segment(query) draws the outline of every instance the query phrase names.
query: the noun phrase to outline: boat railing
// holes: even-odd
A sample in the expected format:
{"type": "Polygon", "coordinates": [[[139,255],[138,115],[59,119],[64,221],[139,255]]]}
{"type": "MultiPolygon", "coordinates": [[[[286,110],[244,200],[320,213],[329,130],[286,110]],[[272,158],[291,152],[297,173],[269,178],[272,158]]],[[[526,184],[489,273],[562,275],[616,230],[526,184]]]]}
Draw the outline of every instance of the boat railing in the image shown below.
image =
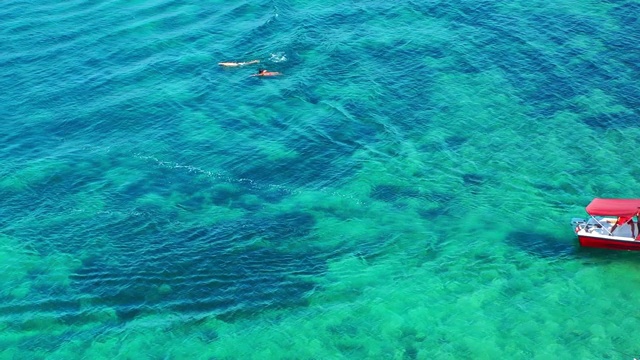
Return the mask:
{"type": "Polygon", "coordinates": [[[575,228],[576,232],[583,230],[589,233],[596,232],[605,235],[610,235],[612,234],[610,230],[612,225],[608,221],[604,220],[607,218],[601,218],[599,219],[593,216],[587,220],[580,218],[572,218],[571,223],[575,228]]]}

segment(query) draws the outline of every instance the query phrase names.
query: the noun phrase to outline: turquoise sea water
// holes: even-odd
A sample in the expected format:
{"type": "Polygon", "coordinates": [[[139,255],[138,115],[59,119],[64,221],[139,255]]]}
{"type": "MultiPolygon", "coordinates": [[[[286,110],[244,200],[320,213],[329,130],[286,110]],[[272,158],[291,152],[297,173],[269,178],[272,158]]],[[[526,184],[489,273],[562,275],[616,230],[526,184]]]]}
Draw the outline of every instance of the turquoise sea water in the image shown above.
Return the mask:
{"type": "Polygon", "coordinates": [[[640,162],[636,154],[640,144],[640,1],[324,1],[192,2],[175,0],[43,1],[4,0],[0,8],[0,359],[630,359],[640,355],[640,253],[580,249],[569,223],[595,197],[640,197],[640,162]],[[259,67],[221,68],[216,62],[261,60],[261,67],[285,74],[276,78],[250,77],[259,67]]]}

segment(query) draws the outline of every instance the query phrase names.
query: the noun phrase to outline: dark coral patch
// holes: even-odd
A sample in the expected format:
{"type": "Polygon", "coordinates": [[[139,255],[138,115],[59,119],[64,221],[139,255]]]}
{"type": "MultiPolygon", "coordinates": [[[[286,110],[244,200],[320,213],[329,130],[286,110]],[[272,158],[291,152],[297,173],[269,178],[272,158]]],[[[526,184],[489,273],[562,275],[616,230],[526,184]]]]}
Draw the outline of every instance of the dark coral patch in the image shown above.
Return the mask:
{"type": "Polygon", "coordinates": [[[445,138],[445,143],[447,148],[453,150],[457,149],[467,142],[469,139],[469,137],[462,136],[458,135],[453,135],[445,138]]]}
{"type": "Polygon", "coordinates": [[[626,127],[637,126],[637,116],[629,113],[613,113],[611,114],[603,114],[587,117],[583,119],[583,123],[594,129],[599,129],[616,128],[618,129],[626,127]]]}
{"type": "Polygon", "coordinates": [[[463,182],[465,186],[478,186],[483,184],[486,180],[484,176],[477,174],[470,173],[468,174],[464,174],[463,177],[463,182]]]}
{"type": "Polygon", "coordinates": [[[414,188],[410,187],[394,185],[377,185],[372,189],[371,193],[371,197],[377,200],[388,202],[392,202],[398,199],[405,198],[413,198],[420,197],[420,191],[414,188]]]}
{"type": "MultiPolygon", "coordinates": [[[[82,293],[93,295],[93,304],[114,307],[121,322],[130,320],[142,312],[148,313],[168,308],[183,312],[217,314],[230,321],[238,316],[247,316],[271,307],[299,306],[305,303],[305,294],[317,286],[307,280],[297,279],[292,275],[301,274],[313,276],[322,273],[325,268],[326,257],[310,248],[303,247],[294,251],[254,243],[259,238],[280,244],[307,236],[315,224],[313,216],[300,212],[282,214],[272,217],[249,217],[213,228],[195,228],[172,233],[167,225],[157,224],[157,229],[149,232],[144,231],[118,237],[119,241],[115,244],[120,251],[107,257],[95,256],[84,262],[82,267],[72,275],[72,286],[82,293]]],[[[126,224],[127,228],[146,228],[140,224],[126,224]]]]}
{"type": "Polygon", "coordinates": [[[573,255],[576,249],[574,243],[569,243],[558,238],[543,234],[518,231],[509,234],[505,240],[508,244],[522,251],[524,251],[534,256],[544,258],[565,257],[573,255]]]}

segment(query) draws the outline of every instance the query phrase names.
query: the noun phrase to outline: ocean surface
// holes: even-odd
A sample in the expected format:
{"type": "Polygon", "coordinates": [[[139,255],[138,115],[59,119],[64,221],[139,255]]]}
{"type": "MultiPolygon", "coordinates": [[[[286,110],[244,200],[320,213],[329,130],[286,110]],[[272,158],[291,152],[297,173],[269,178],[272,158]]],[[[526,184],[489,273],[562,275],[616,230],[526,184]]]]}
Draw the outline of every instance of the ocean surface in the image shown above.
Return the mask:
{"type": "Polygon", "coordinates": [[[147,0],[3,0],[0,11],[0,359],[630,359],[640,356],[640,253],[579,248],[570,223],[594,197],[640,197],[640,0],[487,1],[483,0],[344,1],[324,0],[223,1],[147,0]],[[217,66],[217,62],[260,60],[259,64],[230,68],[217,66]],[[251,77],[261,67],[284,75],[269,78],[251,77]]]}

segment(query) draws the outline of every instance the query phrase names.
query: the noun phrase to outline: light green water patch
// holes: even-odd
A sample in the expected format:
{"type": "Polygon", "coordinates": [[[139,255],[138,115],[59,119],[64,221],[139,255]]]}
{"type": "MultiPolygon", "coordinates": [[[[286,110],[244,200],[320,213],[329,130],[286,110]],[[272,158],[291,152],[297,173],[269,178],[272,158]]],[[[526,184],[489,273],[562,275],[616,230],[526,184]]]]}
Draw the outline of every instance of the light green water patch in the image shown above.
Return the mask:
{"type": "Polygon", "coordinates": [[[159,102],[166,102],[176,104],[176,107],[181,107],[181,104],[190,100],[195,97],[191,89],[192,87],[193,79],[189,78],[188,79],[176,80],[169,82],[164,81],[155,88],[147,89],[151,92],[157,95],[153,97],[159,102]]]}
{"type": "Polygon", "coordinates": [[[22,166],[22,167],[0,181],[0,187],[5,187],[13,191],[20,191],[41,185],[52,179],[57,174],[70,172],[70,164],[62,159],[48,157],[44,157],[36,160],[30,161],[22,166]]]}
{"type": "Polygon", "coordinates": [[[287,160],[298,158],[300,156],[299,152],[289,148],[281,141],[273,140],[275,141],[262,141],[258,144],[258,149],[265,157],[268,161],[272,161],[287,160]]]}
{"type": "MultiPolygon", "coordinates": [[[[597,325],[581,326],[579,322],[588,320],[588,311],[576,310],[571,298],[584,298],[579,287],[571,286],[568,293],[559,292],[557,287],[566,288],[569,273],[553,265],[552,274],[565,276],[557,280],[549,276],[549,264],[544,262],[533,263],[525,270],[499,265],[502,261],[496,258],[496,264],[486,263],[489,268],[467,267],[465,259],[449,266],[448,272],[436,277],[424,268],[409,269],[409,274],[398,277],[400,269],[405,273],[408,269],[400,263],[390,261],[376,266],[369,266],[360,259],[352,256],[331,264],[324,290],[314,294],[310,314],[299,314],[268,325],[275,330],[268,337],[252,333],[239,335],[242,339],[246,336],[270,351],[305,350],[296,348],[312,344],[315,351],[333,351],[342,356],[390,355],[397,352],[422,354],[417,358],[457,358],[469,356],[482,357],[503,355],[547,358],[553,350],[563,353],[582,352],[586,357],[595,350],[613,345],[606,338],[607,328],[597,325]],[[476,272],[491,274],[479,286],[476,272]],[[543,350],[536,347],[539,343],[551,345],[543,350]],[[547,306],[550,301],[562,303],[552,307],[547,306]],[[278,350],[284,340],[289,346],[278,350]],[[582,337],[589,345],[585,351],[582,337]],[[499,273],[491,272],[491,267],[499,273]]],[[[247,350],[235,348],[239,356],[244,357],[247,350]]],[[[519,261],[529,262],[524,258],[519,261]]]]}
{"type": "Polygon", "coordinates": [[[225,136],[229,136],[228,131],[218,122],[213,114],[211,115],[203,111],[193,110],[186,110],[182,112],[183,121],[179,123],[179,128],[184,137],[190,141],[197,142],[209,142],[212,144],[223,139],[225,136]]]}
{"type": "MultiPolygon", "coordinates": [[[[174,340],[174,336],[171,332],[167,332],[166,326],[157,326],[149,316],[128,325],[125,331],[126,340],[122,341],[117,337],[106,337],[103,345],[117,351],[118,354],[124,358],[132,359],[141,354],[147,354],[151,357],[165,357],[171,354],[174,348],[171,345],[174,340]]],[[[96,347],[96,353],[103,353],[99,347],[96,347]]]]}
{"type": "Polygon", "coordinates": [[[580,190],[588,198],[581,201],[586,201],[595,196],[606,197],[635,197],[633,188],[638,174],[636,167],[632,165],[628,157],[620,155],[633,152],[640,138],[640,129],[633,126],[621,129],[591,128],[581,122],[581,118],[585,116],[598,116],[604,114],[627,113],[626,109],[615,103],[607,96],[595,89],[593,96],[581,96],[574,99],[583,109],[583,115],[566,112],[562,113],[556,113],[554,117],[555,122],[566,124],[547,136],[551,141],[545,142],[549,155],[558,154],[550,169],[564,174],[559,177],[549,177],[548,181],[553,183],[564,177],[564,183],[580,190]],[[557,148],[552,148],[553,144],[559,144],[557,148]]]}
{"type": "MultiPolygon", "coordinates": [[[[429,303],[429,299],[422,299],[415,293],[416,285],[412,279],[410,288],[405,287],[406,282],[393,279],[404,266],[396,262],[383,266],[371,267],[361,260],[354,257],[344,259],[331,264],[325,291],[314,295],[311,310],[291,316],[269,325],[274,331],[267,336],[251,329],[247,333],[235,334],[235,341],[227,343],[230,347],[243,342],[243,337],[268,353],[283,354],[299,352],[306,353],[310,348],[314,350],[314,356],[324,353],[331,354],[331,358],[365,357],[370,356],[387,358],[417,351],[415,341],[431,333],[433,324],[426,321],[424,317],[419,319],[410,319],[406,311],[411,311],[414,316],[421,313],[413,302],[418,300],[422,304],[429,303]],[[413,328],[420,324],[427,328],[421,332],[413,328]],[[405,290],[412,295],[408,296],[401,289],[405,290]]],[[[437,277],[417,278],[419,284],[424,286],[421,293],[427,294],[435,288],[442,287],[441,280],[437,277]]],[[[250,356],[245,349],[235,348],[238,357],[250,356]]],[[[220,343],[222,349],[226,348],[227,339],[223,337],[220,343]]]]}
{"type": "Polygon", "coordinates": [[[223,202],[218,199],[212,199],[212,194],[219,192],[232,194],[241,192],[235,185],[226,183],[220,183],[201,191],[197,194],[192,194],[188,195],[176,192],[172,193],[171,197],[162,199],[163,207],[172,204],[177,209],[178,220],[185,224],[191,224],[194,226],[209,226],[237,220],[246,214],[245,208],[250,205],[259,205],[259,199],[251,195],[243,195],[239,198],[229,199],[223,202]],[[203,199],[196,205],[191,205],[191,199],[195,197],[200,197],[203,199]]]}
{"type": "Polygon", "coordinates": [[[19,173],[6,176],[0,181],[0,188],[14,192],[19,192],[24,191],[28,189],[28,185],[29,179],[31,179],[38,173],[28,171],[23,170],[17,172],[19,173]]]}
{"type": "MultiPolygon", "coordinates": [[[[326,100],[339,100],[338,103],[344,104],[349,100],[357,102],[363,102],[375,106],[371,103],[374,99],[378,101],[383,93],[383,89],[382,85],[377,83],[371,79],[363,79],[362,81],[336,82],[324,82],[316,85],[314,93],[320,98],[326,100]]],[[[365,62],[358,68],[368,68],[365,62]]],[[[328,105],[335,104],[335,103],[329,101],[328,105]]]]}
{"type": "MultiPolygon", "coordinates": [[[[570,38],[568,46],[579,51],[580,55],[567,60],[569,61],[564,66],[571,67],[586,61],[597,61],[597,58],[607,51],[605,44],[602,39],[598,39],[591,36],[576,34],[570,38]]],[[[559,66],[563,65],[557,64],[559,66]]]]}
{"type": "MultiPolygon", "coordinates": [[[[140,184],[140,180],[146,172],[146,170],[141,168],[136,168],[130,164],[129,165],[121,164],[125,166],[109,166],[104,168],[102,175],[109,184],[112,192],[121,193],[126,193],[130,187],[136,184],[140,184]]],[[[139,185],[151,190],[151,184],[145,186],[139,185]]]]}
{"type": "Polygon", "coordinates": [[[392,253],[400,253],[416,251],[420,252],[420,248],[432,241],[434,237],[433,232],[436,227],[435,222],[421,219],[416,213],[421,205],[407,206],[401,209],[387,203],[378,201],[372,201],[365,204],[360,208],[349,212],[347,216],[342,216],[342,209],[333,209],[329,207],[321,208],[321,212],[316,214],[317,222],[313,234],[318,237],[318,247],[327,248],[329,252],[333,248],[350,249],[349,254],[356,254],[369,261],[376,261],[392,253]]]}
{"type": "MultiPolygon", "coordinates": [[[[290,203],[294,206],[298,206],[320,212],[330,213],[334,216],[343,219],[356,218],[360,217],[368,211],[366,202],[368,191],[363,194],[356,193],[349,188],[342,187],[340,188],[326,188],[316,191],[302,191],[298,196],[292,197],[290,203]]],[[[348,185],[354,183],[349,181],[348,185]]]]}
{"type": "Polygon", "coordinates": [[[439,150],[450,142],[457,145],[447,151],[436,151],[430,158],[445,168],[453,172],[483,175],[493,185],[510,183],[512,178],[519,178],[526,174],[556,174],[558,166],[564,166],[565,158],[559,155],[571,148],[571,143],[554,129],[555,123],[530,121],[525,115],[529,109],[515,98],[505,85],[499,73],[493,72],[480,77],[448,75],[439,81],[438,97],[442,102],[454,97],[458,100],[447,112],[433,119],[439,124],[438,129],[422,138],[427,149],[439,150]],[[434,137],[444,140],[444,143],[434,142],[434,137]],[[454,123],[451,118],[458,119],[454,123]],[[538,164],[545,164],[544,168],[538,164]]]}
{"type": "Polygon", "coordinates": [[[319,219],[314,230],[314,235],[318,236],[317,246],[329,248],[327,249],[344,247],[357,249],[358,244],[362,244],[377,240],[382,236],[381,231],[377,225],[376,219],[370,218],[341,220],[325,216],[319,219]]]}
{"type": "MultiPolygon", "coordinates": [[[[362,50],[373,54],[377,53],[380,49],[386,49],[401,50],[410,44],[415,42],[418,48],[420,43],[443,29],[442,23],[435,19],[429,18],[428,22],[422,15],[413,12],[409,7],[399,7],[392,12],[393,16],[394,31],[390,32],[385,30],[389,25],[389,18],[385,16],[377,16],[373,12],[364,23],[367,25],[366,30],[359,39],[356,39],[356,45],[360,46],[362,50]]],[[[416,57],[421,56],[417,52],[416,57]]]]}
{"type": "MultiPolygon", "coordinates": [[[[597,88],[593,88],[588,94],[578,95],[572,99],[571,103],[577,106],[580,111],[586,114],[625,114],[629,115],[633,112],[621,104],[613,97],[601,89],[597,88]]],[[[628,130],[638,132],[634,130],[638,127],[632,127],[628,130]]]]}
{"type": "MultiPolygon", "coordinates": [[[[416,61],[418,61],[436,74],[440,74],[451,73],[455,66],[456,57],[451,55],[447,53],[436,53],[432,54],[428,54],[421,58],[416,61]]],[[[432,92],[437,93],[437,88],[430,86],[428,89],[432,92]]],[[[451,41],[457,41],[457,39],[452,35],[451,41]]],[[[448,44],[446,41],[442,41],[443,44],[448,44]]]]}
{"type": "Polygon", "coordinates": [[[147,315],[141,316],[116,329],[98,333],[97,336],[77,338],[64,344],[56,351],[56,355],[73,354],[80,354],[84,357],[95,358],[114,357],[125,359],[133,359],[143,357],[152,359],[169,357],[179,359],[205,359],[210,357],[211,348],[218,347],[214,342],[218,337],[218,333],[228,325],[214,319],[197,321],[174,314],[164,314],[162,315],[147,315]]]}
{"type": "Polygon", "coordinates": [[[421,154],[410,141],[398,145],[382,144],[376,147],[375,153],[363,164],[361,169],[351,182],[343,187],[342,191],[353,193],[363,200],[374,196],[391,200],[398,200],[406,205],[430,207],[434,205],[433,201],[441,197],[452,197],[457,192],[456,188],[460,182],[449,174],[444,173],[433,165],[439,161],[428,155],[421,154]],[[386,156],[376,156],[377,152],[389,154],[386,156]]]}
{"type": "Polygon", "coordinates": [[[40,274],[33,281],[53,287],[54,286],[69,287],[71,282],[70,276],[81,266],[81,261],[69,254],[59,253],[53,253],[38,260],[37,266],[37,270],[40,274]]]}
{"type": "Polygon", "coordinates": [[[416,185],[406,178],[410,177],[401,164],[401,157],[395,158],[389,150],[383,149],[384,145],[380,145],[375,147],[375,152],[385,154],[378,160],[369,160],[361,164],[361,168],[351,181],[342,187],[342,191],[352,193],[359,198],[364,199],[368,198],[370,193],[375,189],[376,185],[386,184],[391,185],[406,186],[411,187],[416,185]]]}
{"type": "Polygon", "coordinates": [[[80,261],[67,254],[55,253],[43,256],[31,248],[28,243],[22,243],[16,238],[1,236],[0,241],[0,258],[4,265],[0,268],[1,278],[0,282],[2,290],[0,294],[8,301],[4,307],[16,306],[16,310],[11,314],[10,321],[0,323],[0,329],[3,329],[0,340],[4,345],[6,351],[1,355],[18,354],[38,357],[42,356],[40,348],[23,349],[19,352],[13,352],[19,344],[33,342],[39,339],[42,347],[48,346],[49,341],[56,342],[55,338],[62,336],[69,329],[60,323],[56,313],[38,311],[37,306],[28,306],[34,302],[38,302],[42,298],[42,291],[58,291],[69,288],[71,274],[80,267],[80,261]]]}
{"type": "MultiPolygon", "coordinates": [[[[128,41],[146,37],[153,38],[155,34],[157,34],[160,22],[156,20],[154,22],[154,16],[148,12],[148,8],[138,6],[134,2],[122,4],[116,8],[119,9],[113,13],[122,16],[128,14],[127,19],[128,21],[123,21],[122,24],[114,29],[116,31],[121,44],[127,44],[128,41]],[[135,21],[130,21],[131,11],[138,16],[134,16],[135,21]]],[[[162,16],[162,14],[158,14],[155,18],[162,16]]],[[[135,41],[133,42],[137,44],[139,42],[135,41]]]]}
{"type": "Polygon", "coordinates": [[[442,111],[436,121],[439,124],[453,126],[463,126],[464,130],[476,132],[480,130],[488,130],[511,124],[515,126],[521,126],[522,122],[515,120],[512,116],[525,113],[528,108],[523,106],[515,95],[515,89],[506,81],[504,73],[498,69],[489,69],[478,74],[467,74],[451,72],[438,74],[435,78],[434,87],[432,91],[434,100],[438,104],[448,105],[450,111],[442,111]]]}
{"type": "Polygon", "coordinates": [[[214,66],[218,66],[216,63],[226,61],[223,59],[214,58],[212,54],[205,50],[211,40],[207,36],[203,36],[197,39],[188,45],[182,44],[183,47],[187,47],[189,51],[182,52],[183,56],[177,59],[183,66],[189,65],[198,68],[204,67],[203,70],[209,69],[212,70],[214,66]]]}
{"type": "Polygon", "coordinates": [[[41,255],[27,242],[22,242],[18,239],[5,235],[0,235],[0,257],[2,260],[0,270],[3,275],[0,280],[3,295],[10,295],[15,298],[20,299],[24,298],[29,294],[30,284],[24,280],[30,271],[40,266],[41,255]]]}
{"type": "MultiPolygon", "coordinates": [[[[167,325],[167,317],[143,317],[130,323],[122,332],[101,336],[92,341],[85,355],[100,356],[106,352],[127,358],[139,353],[173,354],[177,358],[194,358],[212,356],[227,358],[300,357],[302,353],[314,357],[347,358],[360,357],[407,358],[443,358],[512,356],[545,358],[554,351],[561,354],[578,352],[588,357],[591,351],[610,345],[622,350],[631,344],[609,343],[608,336],[627,329],[611,328],[592,323],[585,329],[590,312],[575,314],[575,306],[594,306],[591,302],[575,304],[573,298],[586,300],[583,292],[604,293],[608,289],[600,282],[606,279],[610,287],[614,286],[612,278],[619,272],[629,274],[622,280],[631,285],[633,278],[628,265],[598,276],[601,280],[593,280],[598,270],[579,272],[575,277],[594,285],[585,288],[580,284],[571,284],[576,269],[552,266],[545,262],[533,262],[521,255],[510,260],[529,267],[506,266],[508,253],[479,262],[470,260],[472,249],[462,257],[446,256],[435,263],[408,268],[401,258],[372,264],[356,256],[346,257],[330,262],[328,271],[321,281],[324,290],[312,294],[310,307],[306,310],[252,319],[250,323],[226,324],[212,319],[192,326],[167,325]],[[583,351],[585,340],[590,346],[583,351]],[[564,293],[555,287],[569,289],[564,293]],[[547,344],[542,350],[537,344],[547,344]]],[[[631,299],[623,298],[621,302],[631,304],[631,299]]]]}
{"type": "MultiPolygon", "coordinates": [[[[389,166],[394,161],[367,163],[361,174],[370,174],[373,167],[379,167],[380,178],[366,184],[403,184],[409,187],[416,185],[406,172],[423,175],[419,183],[428,194],[444,193],[457,198],[456,204],[466,210],[478,208],[495,214],[495,218],[510,218],[521,209],[522,204],[528,205],[533,209],[538,201],[523,199],[522,194],[514,193],[508,198],[498,189],[516,179],[521,179],[520,191],[527,191],[530,180],[522,176],[537,174],[542,171],[551,175],[557,173],[557,167],[562,166],[562,158],[557,155],[559,145],[568,146],[568,139],[559,137],[550,138],[543,136],[551,130],[534,124],[522,125],[528,123],[524,114],[528,109],[508,92],[509,88],[499,72],[494,71],[472,76],[463,75],[457,76],[448,75],[440,81],[440,87],[449,92],[435,91],[443,102],[456,98],[454,111],[435,118],[439,126],[431,127],[418,146],[405,146],[403,161],[398,161],[399,166],[389,166]],[[477,184],[463,185],[464,174],[478,175],[477,184]],[[536,161],[531,161],[531,154],[541,157],[540,162],[552,165],[541,169],[536,161]],[[451,121],[451,115],[469,119],[461,122],[467,126],[460,126],[461,121],[451,121]],[[434,150],[422,155],[415,151],[416,147],[434,150]],[[450,138],[453,145],[448,153],[440,150],[447,146],[450,138]],[[524,153],[520,150],[524,146],[531,147],[532,153],[524,153]],[[462,140],[456,140],[454,136],[459,136],[462,140]],[[536,139],[531,144],[530,138],[536,139]],[[482,196],[479,202],[478,195],[482,196]]],[[[363,183],[354,182],[362,194],[363,183]]],[[[412,206],[420,208],[420,200],[412,206]]],[[[533,214],[538,217],[543,210],[533,214]]],[[[376,185],[368,185],[370,190],[376,185]]]]}
{"type": "MultiPolygon", "coordinates": [[[[335,117],[333,116],[343,117],[343,121],[355,122],[362,121],[356,116],[358,115],[353,114],[342,105],[344,99],[341,101],[337,101],[330,99],[321,101],[321,106],[314,107],[319,110],[320,110],[319,119],[322,119],[322,117],[335,117]]],[[[351,93],[350,94],[349,89],[343,89],[344,93],[339,94],[349,99],[357,98],[359,102],[364,99],[357,94],[351,93]]]]}
{"type": "Polygon", "coordinates": [[[420,201],[416,199],[410,199],[406,202],[412,206],[401,210],[383,201],[371,201],[368,191],[358,195],[347,186],[339,189],[299,190],[294,192],[280,202],[269,207],[266,212],[294,213],[300,211],[308,212],[316,220],[312,233],[313,242],[305,245],[325,249],[330,253],[338,249],[348,249],[352,252],[360,249],[365,257],[377,257],[385,254],[383,249],[392,246],[402,247],[397,237],[407,238],[422,236],[425,231],[420,221],[416,222],[416,211],[410,207],[419,207],[420,201]]]}

